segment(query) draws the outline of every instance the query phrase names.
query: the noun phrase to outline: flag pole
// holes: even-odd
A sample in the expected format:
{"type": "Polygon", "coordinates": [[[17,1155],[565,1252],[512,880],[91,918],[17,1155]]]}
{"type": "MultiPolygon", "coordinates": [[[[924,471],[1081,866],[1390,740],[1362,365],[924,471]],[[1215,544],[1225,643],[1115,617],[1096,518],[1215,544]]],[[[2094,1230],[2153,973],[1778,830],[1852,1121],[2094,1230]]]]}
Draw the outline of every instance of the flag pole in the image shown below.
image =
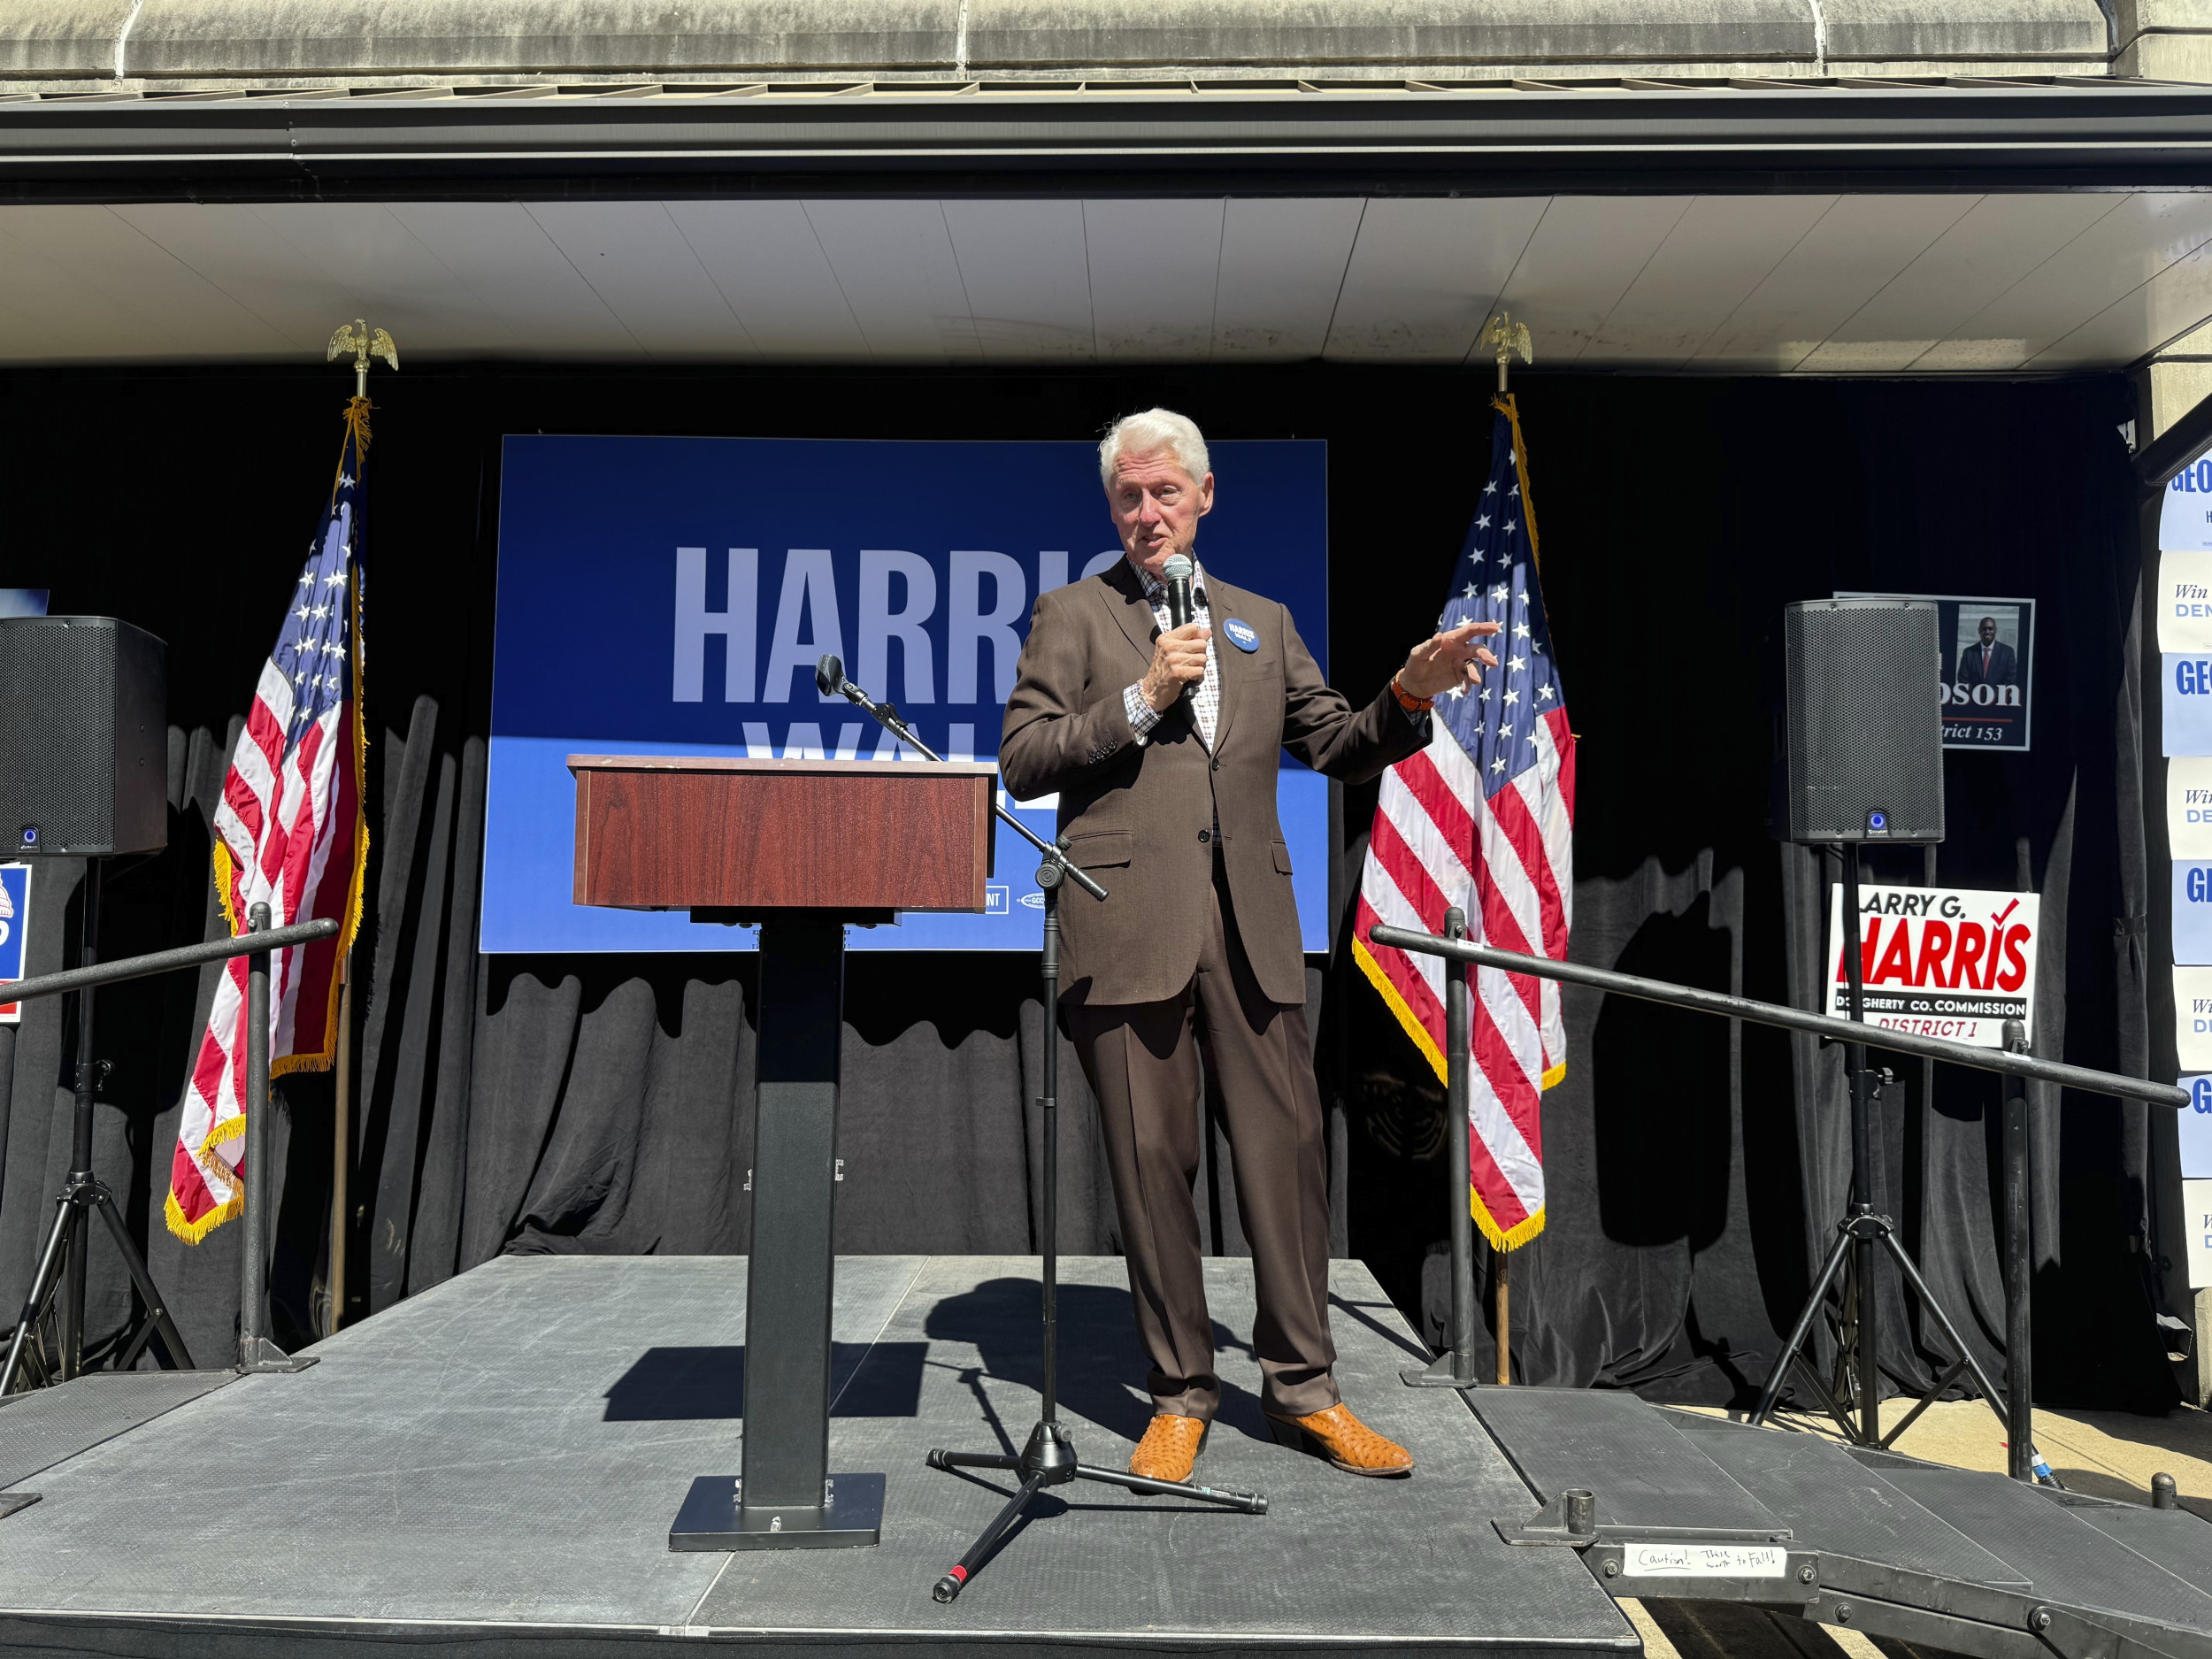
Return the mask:
{"type": "MultiPolygon", "coordinates": [[[[1488,321],[1481,336],[1481,344],[1494,349],[1497,374],[1497,396],[1502,402],[1508,397],[1509,361],[1517,353],[1524,362],[1532,363],[1532,344],[1527,324],[1511,324],[1509,313],[1501,310],[1488,321]]],[[[1496,1384],[1510,1386],[1509,1270],[1510,1251],[1501,1245],[1494,1249],[1494,1310],[1496,1342],[1496,1384]]]]}
{"type": "MultiPolygon", "coordinates": [[[[328,1248],[328,1334],[341,1329],[346,1308],[353,1081],[352,1016],[354,990],[352,951],[349,949],[338,961],[341,981],[335,1075],[332,1194],[328,1248]]],[[[334,361],[350,351],[357,377],[356,404],[365,404],[371,360],[380,357],[395,372],[399,367],[395,342],[387,329],[369,327],[365,319],[357,319],[349,326],[340,326],[328,342],[326,361],[334,361]]],[[[365,715],[357,702],[354,716],[357,726],[365,715]]]]}
{"type": "Polygon", "coordinates": [[[1511,1252],[1500,1248],[1495,1254],[1494,1307],[1496,1328],[1496,1383],[1500,1386],[1510,1386],[1509,1346],[1509,1266],[1511,1252]]]}
{"type": "Polygon", "coordinates": [[[345,1309],[349,1200],[351,1131],[353,978],[350,951],[338,960],[342,979],[336,1056],[331,1216],[328,1248],[326,1335],[334,1334],[341,1327],[345,1309]]]}

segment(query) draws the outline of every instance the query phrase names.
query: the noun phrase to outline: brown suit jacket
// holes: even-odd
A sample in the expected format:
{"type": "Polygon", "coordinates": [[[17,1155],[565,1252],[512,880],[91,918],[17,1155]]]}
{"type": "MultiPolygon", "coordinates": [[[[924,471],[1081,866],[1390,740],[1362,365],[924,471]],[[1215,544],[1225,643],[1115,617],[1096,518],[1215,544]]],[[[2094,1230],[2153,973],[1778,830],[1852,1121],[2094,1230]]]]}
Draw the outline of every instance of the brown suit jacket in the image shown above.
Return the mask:
{"type": "Polygon", "coordinates": [[[1327,686],[1284,605],[1206,574],[1221,693],[1214,754],[1202,741],[1187,703],[1177,705],[1140,746],[1125,709],[1124,690],[1147,672],[1159,629],[1138,578],[1125,558],[1100,575],[1040,595],[1006,711],[998,757],[1004,786],[1017,800],[1058,793],[1058,824],[1076,864],[1094,873],[1110,895],[1102,904],[1079,890],[1064,893],[1060,909],[1067,1000],[1106,1005],[1156,1002],[1179,995],[1195,973],[1206,921],[1217,822],[1239,933],[1263,992],[1277,1003],[1303,1003],[1306,980],[1289,855],[1277,817],[1277,778],[1283,748],[1322,774],[1349,782],[1368,780],[1428,743],[1428,718],[1409,719],[1388,688],[1361,710],[1327,686]],[[1220,631],[1234,617],[1258,633],[1257,649],[1242,651],[1220,631]]]}

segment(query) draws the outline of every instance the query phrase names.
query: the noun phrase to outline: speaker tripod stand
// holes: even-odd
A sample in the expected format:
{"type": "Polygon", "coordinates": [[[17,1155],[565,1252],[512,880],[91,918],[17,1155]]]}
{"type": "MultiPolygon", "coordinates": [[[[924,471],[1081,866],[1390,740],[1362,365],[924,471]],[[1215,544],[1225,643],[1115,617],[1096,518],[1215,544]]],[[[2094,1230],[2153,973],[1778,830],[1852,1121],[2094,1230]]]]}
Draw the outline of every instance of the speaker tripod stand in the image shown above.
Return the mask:
{"type": "MultiPolygon", "coordinates": [[[[82,1372],[89,1216],[96,1214],[104,1224],[146,1310],[135,1329],[120,1337],[113,1369],[130,1371],[154,1336],[159,1336],[168,1368],[192,1370],[194,1363],[127,1227],[113,1194],[93,1170],[94,1102],[103,1063],[95,1059],[94,990],[75,991],[77,1030],[71,1167],[57,1200],[57,1213],[0,1371],[0,1396],[12,1391],[27,1360],[36,1357],[45,1382],[70,1380],[82,1372]],[[58,1314],[58,1353],[46,1354],[43,1332],[50,1312],[58,1314]]],[[[78,967],[95,964],[104,860],[87,859],[78,967]]]]}
{"type": "MultiPolygon", "coordinates": [[[[1871,1197],[1875,1156],[1870,1107],[1877,1075],[1868,1065],[1863,1043],[1847,1043],[1845,1067],[1850,1097],[1853,1155],[1852,1202],[1820,1271],[1765,1384],[1750,1423],[1764,1425],[1793,1365],[1851,1444],[1877,1448],[1887,1448],[1962,1375],[1970,1375],[2001,1420],[2003,1396],[1980,1364],[1907,1251],[1893,1219],[1877,1211],[1871,1197]],[[1886,1435],[1879,1428],[1880,1372],[1875,1277],[1878,1250],[1887,1254],[1959,1356],[1886,1435]],[[1815,1322],[1825,1307],[1829,1289],[1841,1279],[1835,1371],[1824,1379],[1806,1350],[1815,1322]]],[[[1864,1022],[1860,904],[1860,842],[1844,842],[1842,953],[1845,965],[1848,1018],[1864,1022]]]]}

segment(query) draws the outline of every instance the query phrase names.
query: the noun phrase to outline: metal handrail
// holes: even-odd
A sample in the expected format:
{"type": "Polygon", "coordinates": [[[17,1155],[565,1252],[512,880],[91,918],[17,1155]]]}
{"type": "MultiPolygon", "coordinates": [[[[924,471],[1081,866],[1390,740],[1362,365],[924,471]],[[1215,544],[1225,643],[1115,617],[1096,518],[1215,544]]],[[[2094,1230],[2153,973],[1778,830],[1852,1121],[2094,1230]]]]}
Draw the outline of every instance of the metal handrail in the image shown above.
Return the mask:
{"type": "Polygon", "coordinates": [[[341,930],[338,919],[325,918],[283,927],[44,975],[13,982],[0,981],[0,1002],[17,1002],[100,987],[257,953],[288,949],[333,936],[341,930]]]}
{"type": "Polygon", "coordinates": [[[1574,964],[1550,960],[1387,926],[1377,926],[1371,935],[1376,944],[1565,983],[1849,1042],[2174,1109],[2191,1106],[2190,1094],[2177,1087],[2004,1051],[1992,1050],[1758,1001],[1574,964]]]}
{"type": "MultiPolygon", "coordinates": [[[[270,906],[258,902],[249,909],[249,932],[221,940],[0,984],[0,1002],[14,1002],[72,993],[246,956],[245,1158],[241,1175],[244,1186],[238,1367],[243,1372],[294,1372],[316,1361],[289,1357],[266,1336],[269,1223],[269,1174],[266,1151],[270,1099],[270,959],[272,953],[334,936],[342,931],[339,920],[325,917],[277,929],[269,926],[270,906]]],[[[28,1338],[38,1291],[35,1280],[31,1300],[0,1364],[0,1391],[12,1386],[28,1338]]],[[[39,1277],[43,1280],[59,1244],[65,1222],[60,1221],[39,1277]]],[[[80,1110],[90,1110],[90,1085],[81,1070],[80,1110]]],[[[134,1270],[150,1304],[157,1298],[142,1264],[134,1270]]],[[[183,1353],[173,1325],[164,1323],[165,1342],[183,1353]]],[[[119,1232],[118,1240],[130,1257],[129,1240],[119,1232]]],[[[65,1216],[72,1201],[66,1189],[61,1201],[65,1216]]],[[[90,1176],[72,1174],[73,1184],[90,1176]]]]}

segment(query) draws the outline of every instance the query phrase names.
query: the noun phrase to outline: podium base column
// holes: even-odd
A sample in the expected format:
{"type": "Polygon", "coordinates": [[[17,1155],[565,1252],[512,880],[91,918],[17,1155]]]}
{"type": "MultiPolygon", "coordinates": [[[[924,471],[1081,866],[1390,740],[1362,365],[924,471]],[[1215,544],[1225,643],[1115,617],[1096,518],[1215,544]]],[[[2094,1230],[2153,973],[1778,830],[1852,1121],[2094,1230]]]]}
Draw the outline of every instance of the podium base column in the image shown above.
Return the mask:
{"type": "Polygon", "coordinates": [[[835,1161],[846,917],[818,911],[764,917],[760,934],[757,1105],[744,1375],[742,1476],[699,1476],[669,1533],[672,1551],[871,1546],[879,1541],[884,1476],[827,1471],[827,1435],[831,1389],[835,1161]]]}

